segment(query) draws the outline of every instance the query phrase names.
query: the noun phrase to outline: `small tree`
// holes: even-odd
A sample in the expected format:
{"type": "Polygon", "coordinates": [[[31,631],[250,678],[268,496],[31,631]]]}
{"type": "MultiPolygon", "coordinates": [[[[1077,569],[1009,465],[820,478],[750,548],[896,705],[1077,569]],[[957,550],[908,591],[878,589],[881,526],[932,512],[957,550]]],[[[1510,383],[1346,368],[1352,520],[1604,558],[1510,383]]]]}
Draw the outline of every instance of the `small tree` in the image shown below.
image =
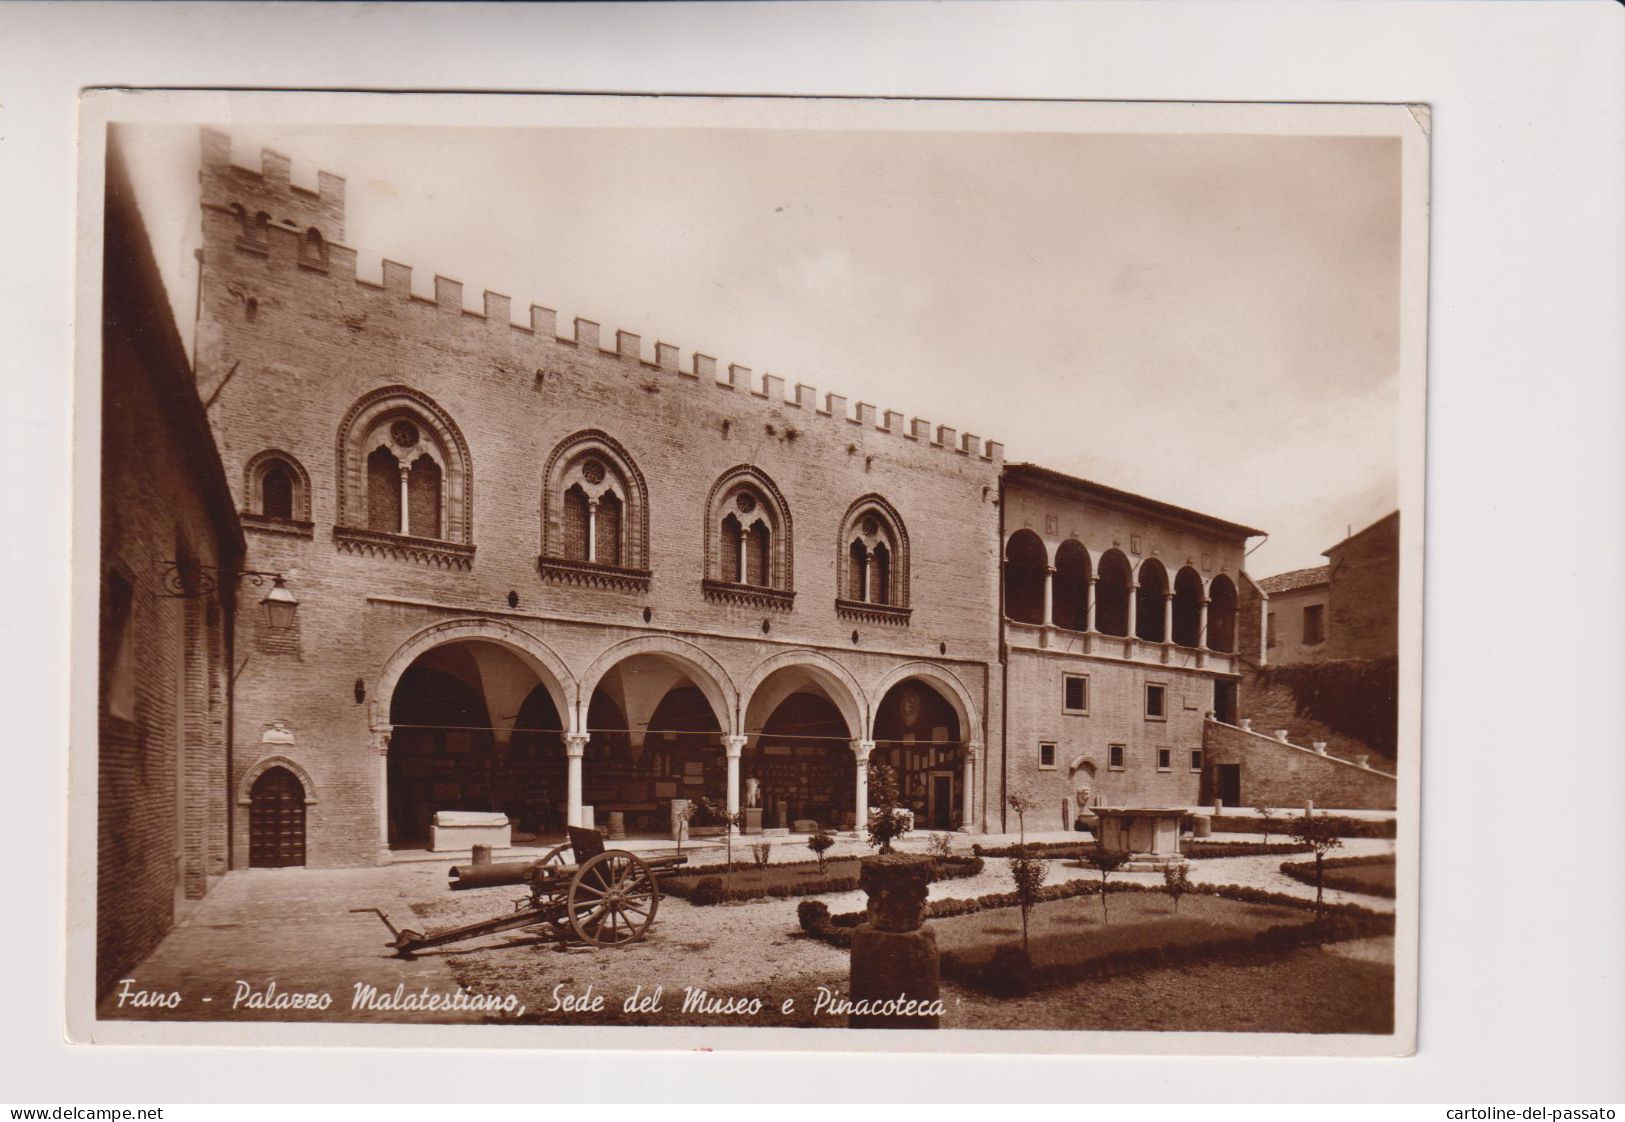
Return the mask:
{"type": "Polygon", "coordinates": [[[765,869],[770,862],[772,846],[771,840],[751,844],[751,853],[756,866],[760,869],[765,869]]]}
{"type": "Polygon", "coordinates": [[[1107,849],[1103,843],[1097,843],[1095,851],[1090,860],[1101,873],[1101,897],[1104,922],[1109,923],[1109,910],[1107,905],[1108,883],[1109,875],[1119,869],[1128,859],[1128,853],[1124,851],[1107,849]]]}
{"type": "Polygon", "coordinates": [[[1342,842],[1336,831],[1336,824],[1324,817],[1317,818],[1306,812],[1301,818],[1295,819],[1292,828],[1292,837],[1294,841],[1311,849],[1315,858],[1317,920],[1323,913],[1323,883],[1324,861],[1327,853],[1342,846],[1342,842]]]}
{"type": "Polygon", "coordinates": [[[1268,845],[1272,829],[1272,820],[1275,812],[1271,807],[1260,805],[1254,808],[1255,812],[1263,821],[1263,831],[1264,843],[1268,845]]]}
{"type": "Polygon", "coordinates": [[[1047,864],[1042,860],[1029,856],[1024,847],[1019,849],[1016,856],[1010,859],[1010,867],[1022,915],[1023,952],[1028,954],[1028,921],[1030,911],[1037,901],[1037,894],[1047,875],[1047,864]]]}
{"type": "Polygon", "coordinates": [[[1020,833],[1020,845],[1025,848],[1025,813],[1037,809],[1038,804],[1033,800],[1017,794],[1008,795],[1007,803],[1011,809],[1017,813],[1020,833]]]}
{"type": "Polygon", "coordinates": [[[741,827],[744,819],[742,811],[728,812],[725,803],[703,797],[700,802],[708,815],[718,818],[723,823],[726,848],[726,861],[729,874],[733,871],[732,851],[732,838],[735,829],[741,827]]]}
{"type": "Polygon", "coordinates": [[[928,853],[934,858],[941,859],[950,856],[952,845],[952,835],[945,833],[933,832],[928,835],[927,842],[928,853]]]}
{"type": "MultiPolygon", "coordinates": [[[[870,802],[874,804],[874,813],[868,816],[867,832],[870,845],[879,847],[881,854],[892,854],[892,841],[907,832],[908,820],[906,813],[898,805],[899,792],[896,770],[886,764],[875,764],[870,766],[869,779],[870,802]]],[[[867,812],[868,808],[860,808],[860,812],[867,812]]]]}
{"type": "Polygon", "coordinates": [[[823,877],[826,873],[826,852],[834,846],[836,839],[821,827],[807,839],[807,847],[814,852],[818,863],[818,874],[823,877]]]}
{"type": "Polygon", "coordinates": [[[1164,867],[1163,873],[1165,890],[1174,902],[1174,911],[1177,916],[1181,896],[1189,889],[1188,868],[1185,864],[1170,864],[1164,867]]]}

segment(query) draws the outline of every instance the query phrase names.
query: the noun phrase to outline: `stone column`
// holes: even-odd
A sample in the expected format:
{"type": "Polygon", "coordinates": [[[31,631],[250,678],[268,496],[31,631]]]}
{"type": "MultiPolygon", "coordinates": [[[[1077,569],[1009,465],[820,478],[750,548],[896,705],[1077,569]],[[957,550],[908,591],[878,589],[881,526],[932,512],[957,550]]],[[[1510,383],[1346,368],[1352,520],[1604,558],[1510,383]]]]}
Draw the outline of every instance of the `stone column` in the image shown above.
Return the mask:
{"type": "Polygon", "coordinates": [[[400,466],[400,502],[399,533],[405,535],[409,533],[409,466],[403,462],[400,466]]]}
{"type": "Polygon", "coordinates": [[[586,555],[586,560],[591,563],[596,561],[596,514],[598,506],[598,499],[589,499],[587,506],[586,555]]]}
{"type": "Polygon", "coordinates": [[[1042,623],[1046,626],[1053,625],[1053,589],[1054,577],[1056,570],[1052,565],[1045,568],[1042,623]]]}
{"type": "Polygon", "coordinates": [[[939,997],[939,956],[933,931],[924,925],[924,911],[931,873],[931,859],[923,854],[891,854],[863,858],[859,883],[868,896],[867,921],[853,931],[850,955],[849,991],[854,1003],[869,1003],[870,1012],[851,1014],[848,1027],[922,1029],[939,1028],[940,1018],[933,1012],[911,1016],[906,1010],[906,1002],[927,1010],[939,997]],[[873,1011],[876,1005],[895,1002],[891,1011],[873,1011]]]}
{"type": "Polygon", "coordinates": [[[857,740],[850,743],[855,761],[855,789],[854,836],[861,839],[864,835],[868,819],[868,771],[870,758],[875,745],[872,740],[857,740]]]}
{"type": "Polygon", "coordinates": [[[1085,627],[1086,632],[1094,632],[1096,628],[1096,603],[1099,577],[1091,575],[1088,580],[1085,627]]]}
{"type": "Polygon", "coordinates": [[[582,821],[582,773],[584,752],[589,739],[589,733],[572,733],[565,736],[567,767],[566,821],[569,826],[580,827],[590,825],[582,821]]]}
{"type": "Polygon", "coordinates": [[[390,859],[388,788],[388,754],[393,726],[376,726],[371,730],[373,747],[378,756],[378,791],[377,798],[378,816],[379,864],[387,864],[390,859]]]}
{"type": "Polygon", "coordinates": [[[1174,596],[1173,591],[1169,590],[1164,592],[1163,619],[1163,643],[1173,643],[1173,618],[1174,596]]]}
{"type": "Polygon", "coordinates": [[[1211,649],[1208,640],[1208,616],[1210,600],[1205,596],[1200,601],[1198,635],[1196,645],[1199,649],[1211,649]]]}
{"type": "Polygon", "coordinates": [[[1127,609],[1127,636],[1132,642],[1137,636],[1137,603],[1139,586],[1137,581],[1131,581],[1128,586],[1127,609]]]}
{"type": "Polygon", "coordinates": [[[980,745],[972,743],[965,746],[963,757],[962,798],[963,820],[961,828],[963,832],[979,832],[976,828],[975,805],[975,790],[976,764],[979,756],[980,745]]]}
{"type": "MultiPolygon", "coordinates": [[[[726,810],[730,816],[738,815],[740,807],[740,779],[739,775],[741,752],[749,737],[742,735],[727,735],[721,739],[727,755],[727,773],[726,810]]],[[[731,834],[740,832],[731,824],[728,828],[731,834]]]]}

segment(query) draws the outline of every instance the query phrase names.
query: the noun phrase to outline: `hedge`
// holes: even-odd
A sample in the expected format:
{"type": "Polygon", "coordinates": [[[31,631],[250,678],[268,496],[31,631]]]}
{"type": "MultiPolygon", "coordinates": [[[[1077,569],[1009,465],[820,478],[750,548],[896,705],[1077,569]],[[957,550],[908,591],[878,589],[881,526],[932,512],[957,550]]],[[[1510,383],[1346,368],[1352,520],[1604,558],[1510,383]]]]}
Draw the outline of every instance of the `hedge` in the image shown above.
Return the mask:
{"type": "MultiPolygon", "coordinates": [[[[1211,829],[1215,832],[1266,833],[1286,837],[1290,837],[1292,822],[1301,815],[1295,812],[1275,816],[1269,819],[1253,815],[1216,814],[1211,816],[1211,829]]],[[[1334,825],[1340,838],[1396,838],[1396,819],[1364,819],[1342,816],[1316,814],[1317,820],[1322,818],[1334,825]]]]}
{"type": "Polygon", "coordinates": [[[1292,842],[1262,843],[1192,840],[1184,843],[1182,850],[1185,856],[1195,859],[1237,857],[1310,852],[1312,847],[1292,842]]]}
{"type": "MultiPolygon", "coordinates": [[[[1094,844],[1086,841],[1069,842],[1029,843],[1025,848],[1027,855],[1050,858],[1080,856],[1094,849],[1094,844]]],[[[986,847],[973,843],[972,852],[976,857],[994,857],[1007,858],[1016,856],[1022,848],[1020,845],[1010,845],[986,847]]]]}
{"type": "MultiPolygon", "coordinates": [[[[1323,867],[1328,873],[1345,868],[1394,864],[1394,857],[1390,855],[1366,855],[1323,859],[1323,867]]],[[[1314,861],[1283,862],[1279,868],[1283,874],[1308,885],[1316,885],[1316,866],[1314,861]]],[[[1396,891],[1391,887],[1380,885],[1363,885],[1352,888],[1347,882],[1335,883],[1332,877],[1327,876],[1324,887],[1340,891],[1360,893],[1393,899],[1396,891]]]]}
{"type": "MultiPolygon", "coordinates": [[[[784,884],[731,886],[726,883],[721,875],[706,875],[716,871],[726,871],[726,864],[684,872],[681,879],[662,879],[661,886],[665,893],[687,899],[693,905],[702,906],[755,899],[811,896],[858,890],[860,886],[858,875],[812,878],[784,884]],[[686,883],[697,874],[698,881],[686,883]]],[[[984,863],[980,858],[956,855],[935,859],[933,881],[974,877],[983,871],[984,863]]],[[[776,864],[770,868],[777,869],[809,865],[816,861],[776,864]]]]}

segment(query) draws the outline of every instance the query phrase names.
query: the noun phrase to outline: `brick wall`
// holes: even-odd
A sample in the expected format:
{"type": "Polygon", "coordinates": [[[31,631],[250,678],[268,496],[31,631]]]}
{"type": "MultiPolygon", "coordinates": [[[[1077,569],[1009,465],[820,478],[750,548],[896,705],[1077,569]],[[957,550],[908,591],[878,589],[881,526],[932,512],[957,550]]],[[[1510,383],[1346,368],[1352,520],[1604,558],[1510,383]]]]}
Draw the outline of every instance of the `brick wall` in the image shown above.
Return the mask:
{"type": "MultiPolygon", "coordinates": [[[[1325,741],[1331,754],[1351,760],[1367,754],[1381,768],[1389,769],[1394,764],[1389,754],[1357,737],[1338,733],[1314,718],[1300,714],[1294,692],[1284,683],[1272,682],[1265,687],[1258,676],[1250,675],[1243,678],[1240,689],[1240,716],[1249,719],[1253,728],[1272,735],[1277,729],[1286,729],[1291,742],[1307,745],[1325,741]]],[[[1371,703],[1392,711],[1393,699],[1373,697],[1371,703]]]]}
{"type": "Polygon", "coordinates": [[[296,742],[278,750],[300,763],[317,787],[307,821],[312,865],[354,864],[376,856],[380,766],[368,727],[388,717],[388,697],[354,698],[357,678],[374,691],[389,657],[415,632],[442,619],[477,615],[508,620],[556,651],[577,676],[614,642],[643,635],[681,636],[699,643],[741,684],[762,656],[792,648],[816,649],[842,661],[870,688],[895,666],[920,659],[952,671],[978,703],[976,737],[986,743],[997,642],[997,484],[1002,452],[971,437],[918,425],[800,387],[787,399],[781,380],[734,368],[719,382],[713,359],[643,342],[623,332],[606,349],[598,325],[583,320],[558,339],[552,311],[536,307],[515,327],[507,297],[487,293],[480,313],[464,310],[460,285],[438,278],[433,302],[410,295],[407,268],[386,263],[383,287],[356,281],[354,252],[329,236],[325,269],[301,258],[300,222],[340,222],[339,212],[220,161],[218,145],[205,151],[203,305],[197,332],[198,389],[215,398],[210,417],[241,506],[245,464],[264,448],[285,448],[311,476],[311,532],[250,528],[250,565],[287,572],[301,605],[298,635],[267,642],[257,618],[245,618],[243,644],[256,652],[237,682],[236,785],[264,750],[259,740],[272,721],[285,720],[296,742]],[[338,432],[347,410],[366,393],[395,384],[411,386],[450,417],[466,442],[471,466],[473,562],[464,570],[380,551],[350,553],[336,548],[338,432]],[[546,580],[540,573],[544,464],[562,440],[592,428],[618,440],[648,483],[649,590],[546,580]],[[739,463],[752,465],[773,479],[792,515],[794,603],[787,609],[718,601],[704,596],[706,504],[713,482],[739,463]],[[906,626],[846,618],[835,611],[840,521],[850,503],[868,493],[880,493],[899,511],[911,544],[911,617],[906,626]],[[295,226],[270,225],[264,246],[245,244],[230,203],[244,191],[280,221],[282,200],[295,226]]]}
{"type": "Polygon", "coordinates": [[[1396,512],[1325,552],[1332,570],[1328,612],[1328,637],[1331,658],[1380,658],[1398,653],[1399,537],[1400,514],[1396,512]]]}
{"type": "MultiPolygon", "coordinates": [[[[1006,748],[1008,755],[1007,792],[1036,800],[1041,810],[1028,817],[1027,828],[1057,829],[1070,826],[1070,815],[1076,811],[1080,783],[1092,789],[1091,805],[1197,805],[1201,775],[1191,768],[1191,751],[1203,749],[1204,716],[1213,706],[1213,675],[1179,666],[1152,665],[1107,657],[1090,657],[1063,650],[1040,651],[1016,648],[1011,650],[1008,665],[1010,702],[1006,748]],[[1088,714],[1067,713],[1063,706],[1063,676],[1071,673],[1088,676],[1088,714]],[[1165,686],[1165,720],[1146,718],[1145,687],[1150,682],[1165,686]],[[1112,770],[1107,756],[1110,744],[1124,745],[1123,770],[1112,770]],[[1055,767],[1049,770],[1040,765],[1040,744],[1055,743],[1055,767]],[[1170,750],[1169,771],[1158,771],[1157,749],[1170,750]],[[1094,779],[1088,779],[1084,762],[1094,765],[1094,779]]],[[[1016,828],[1013,814],[1007,828],[1016,828]]]]}
{"type": "Polygon", "coordinates": [[[224,789],[231,615],[230,583],[222,594],[185,600],[164,595],[162,561],[187,558],[205,566],[236,566],[243,546],[226,486],[122,168],[110,157],[105,237],[101,471],[102,505],[97,881],[97,986],[104,991],[148,953],[173,923],[177,899],[200,898],[227,866],[224,789]]]}
{"type": "Polygon", "coordinates": [[[1204,799],[1217,789],[1215,771],[1221,764],[1241,766],[1241,806],[1297,807],[1312,799],[1317,809],[1395,809],[1398,785],[1395,777],[1262,734],[1208,720],[1203,729],[1207,773],[1204,783],[1204,799]]]}

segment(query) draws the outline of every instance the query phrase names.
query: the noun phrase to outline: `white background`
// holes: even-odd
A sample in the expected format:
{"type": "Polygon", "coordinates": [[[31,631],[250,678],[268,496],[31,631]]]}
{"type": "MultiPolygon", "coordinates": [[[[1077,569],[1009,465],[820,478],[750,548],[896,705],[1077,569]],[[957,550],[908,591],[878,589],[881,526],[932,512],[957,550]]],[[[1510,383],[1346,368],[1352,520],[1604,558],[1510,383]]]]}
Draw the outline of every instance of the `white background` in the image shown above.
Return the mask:
{"type": "Polygon", "coordinates": [[[1625,461],[1625,8],[1610,3],[1100,4],[585,6],[0,5],[0,171],[8,266],[0,275],[1,445],[11,459],[3,555],[8,782],[0,808],[6,864],[1,1098],[20,1103],[167,1102],[273,1096],[293,1101],[613,1097],[1195,1100],[1542,1102],[1625,1099],[1625,743],[1617,714],[1625,676],[1621,558],[1625,461]],[[60,1042],[64,893],[95,891],[63,876],[69,590],[75,101],[79,87],[112,84],[1263,101],[1407,101],[1432,105],[1433,175],[1421,1017],[1418,1055],[1400,1060],[947,1057],[358,1052],[307,1053],[68,1047],[60,1042]]]}

